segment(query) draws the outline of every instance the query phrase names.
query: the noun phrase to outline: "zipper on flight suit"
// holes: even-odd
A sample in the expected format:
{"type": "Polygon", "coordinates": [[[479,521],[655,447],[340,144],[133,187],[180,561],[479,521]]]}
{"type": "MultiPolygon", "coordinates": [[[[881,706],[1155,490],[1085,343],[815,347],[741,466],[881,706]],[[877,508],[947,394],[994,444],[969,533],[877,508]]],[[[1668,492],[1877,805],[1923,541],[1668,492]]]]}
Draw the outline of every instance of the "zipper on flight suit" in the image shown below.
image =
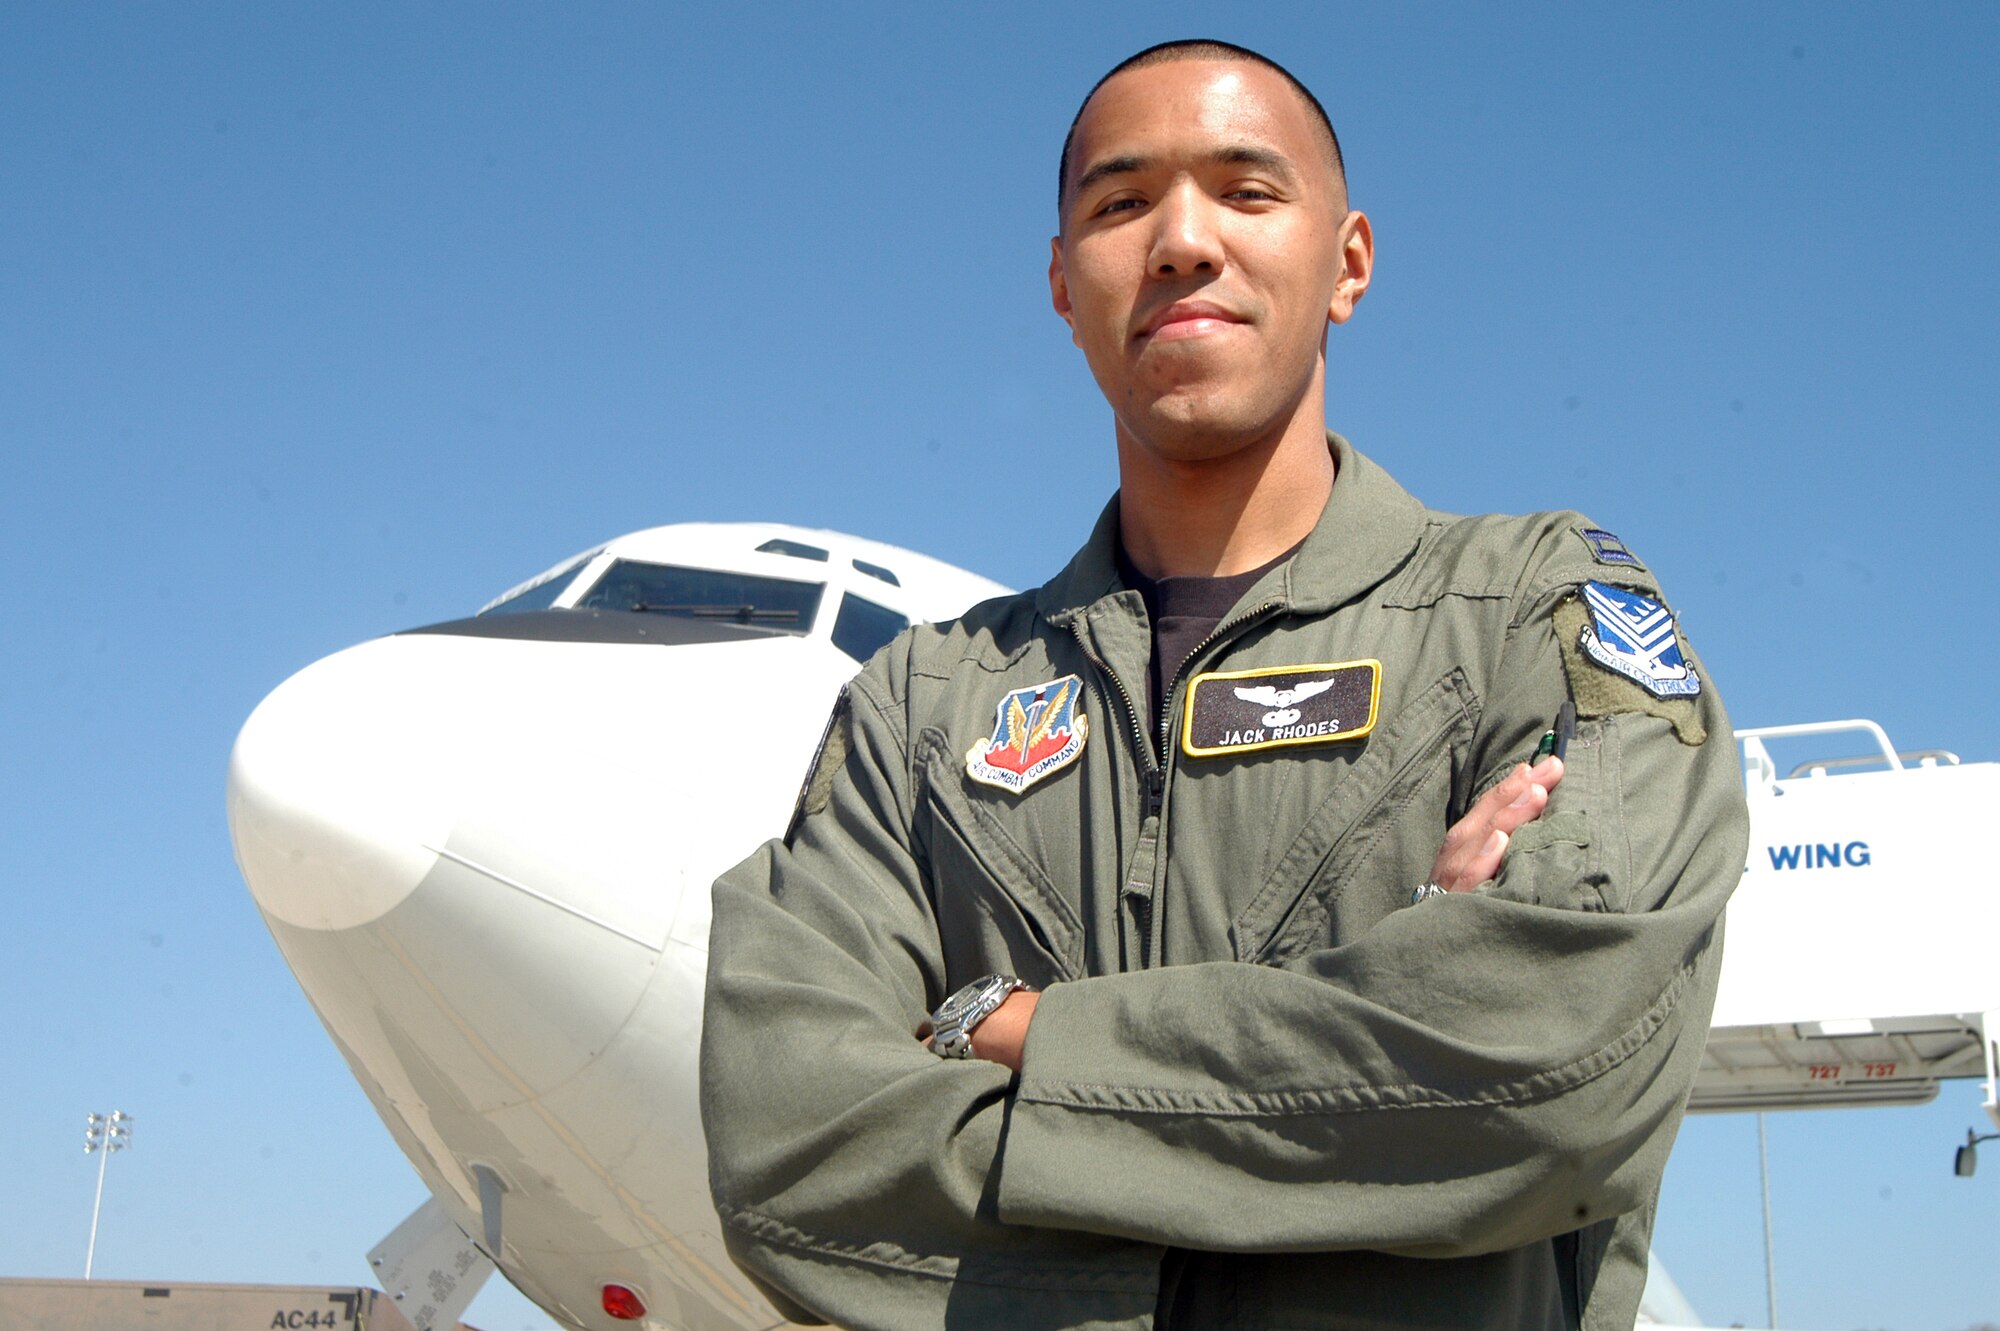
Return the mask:
{"type": "Polygon", "coordinates": [[[1133,699],[1119,676],[1092,649],[1084,636],[1081,618],[1072,621],[1072,630],[1082,654],[1110,681],[1121,699],[1142,764],[1143,796],[1141,830],[1119,899],[1127,929],[1138,944],[1138,969],[1150,968],[1158,951],[1156,895],[1161,879],[1159,856],[1166,788],[1171,760],[1172,695],[1188,665],[1215,644],[1281,607],[1268,601],[1216,627],[1186,655],[1166,684],[1156,735],[1149,737],[1133,699]]]}
{"type": "Polygon", "coordinates": [[[1157,749],[1163,768],[1170,755],[1173,706],[1173,693],[1187,667],[1198,657],[1225,636],[1248,626],[1269,612],[1279,608],[1275,602],[1265,602],[1234,619],[1220,624],[1187,653],[1172,675],[1167,679],[1159,715],[1157,749]]]}
{"type": "Polygon", "coordinates": [[[1165,773],[1157,750],[1148,738],[1142,716],[1122,680],[1088,644],[1080,615],[1070,625],[1081,652],[1097,671],[1109,680],[1121,701],[1140,762],[1144,792],[1140,835],[1119,896],[1120,929],[1119,950],[1121,969],[1127,969],[1127,939],[1136,941],[1139,952],[1136,969],[1144,969],[1149,963],[1153,866],[1164,799],[1165,773]]]}
{"type": "Polygon", "coordinates": [[[1158,793],[1154,807],[1162,816],[1154,820],[1146,867],[1149,875],[1147,895],[1148,908],[1141,950],[1142,965],[1152,965],[1152,958],[1164,948],[1159,934],[1162,915],[1159,899],[1165,885],[1163,811],[1167,773],[1171,766],[1174,694],[1189,666],[1214,645],[1240,632],[1280,607],[1274,602],[1265,602],[1221,623],[1191,649],[1164,682],[1157,728],[1158,793]]]}

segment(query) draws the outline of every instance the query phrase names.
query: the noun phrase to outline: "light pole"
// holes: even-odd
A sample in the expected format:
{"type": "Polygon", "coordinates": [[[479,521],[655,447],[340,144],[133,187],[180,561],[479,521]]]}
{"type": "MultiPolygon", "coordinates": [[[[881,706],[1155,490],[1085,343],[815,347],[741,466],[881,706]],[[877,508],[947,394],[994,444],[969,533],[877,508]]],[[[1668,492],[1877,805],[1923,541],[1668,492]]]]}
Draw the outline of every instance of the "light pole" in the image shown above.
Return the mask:
{"type": "Polygon", "coordinates": [[[100,1159],[84,1278],[91,1278],[106,1168],[110,1155],[131,1146],[131,1126],[135,1120],[121,1111],[115,1110],[108,1115],[88,1114],[84,1150],[86,1154],[99,1153],[100,1159]]]}
{"type": "Polygon", "coordinates": [[[1757,1117],[1760,1170],[1763,1210],[1768,1326],[1776,1328],[1778,1324],[1777,1296],[1768,1157],[1768,1146],[1764,1111],[1758,1111],[1757,1117]]]}

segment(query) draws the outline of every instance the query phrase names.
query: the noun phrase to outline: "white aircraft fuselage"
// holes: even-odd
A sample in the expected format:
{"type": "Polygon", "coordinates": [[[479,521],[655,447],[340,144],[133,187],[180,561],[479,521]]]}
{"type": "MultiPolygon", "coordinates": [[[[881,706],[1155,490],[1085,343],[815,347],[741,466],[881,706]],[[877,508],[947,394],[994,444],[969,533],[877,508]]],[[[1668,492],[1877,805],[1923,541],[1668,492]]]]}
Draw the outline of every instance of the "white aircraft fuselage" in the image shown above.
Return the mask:
{"type": "MultiPolygon", "coordinates": [[[[712,879],[784,827],[838,687],[906,622],[946,618],[1005,588],[922,555],[833,533],[757,524],[690,524],[624,536],[513,590],[474,617],[369,641],[309,666],[276,689],[247,720],[231,758],[227,804],[240,867],[278,945],[358,1080],[448,1219],[531,1298],[572,1327],[723,1331],[783,1324],[725,1255],[709,1197],[697,1097],[697,1054],[712,879]]],[[[1952,849],[2000,799],[2000,765],[1902,769],[1887,743],[1879,773],[1783,777],[1752,764],[1752,859],[1730,914],[1724,981],[1695,1109],[1913,1100],[1934,1095],[1938,1076],[1991,1075],[2000,992],[1984,950],[2000,909],[1990,895],[1942,891],[1964,867],[1952,849]]]]}

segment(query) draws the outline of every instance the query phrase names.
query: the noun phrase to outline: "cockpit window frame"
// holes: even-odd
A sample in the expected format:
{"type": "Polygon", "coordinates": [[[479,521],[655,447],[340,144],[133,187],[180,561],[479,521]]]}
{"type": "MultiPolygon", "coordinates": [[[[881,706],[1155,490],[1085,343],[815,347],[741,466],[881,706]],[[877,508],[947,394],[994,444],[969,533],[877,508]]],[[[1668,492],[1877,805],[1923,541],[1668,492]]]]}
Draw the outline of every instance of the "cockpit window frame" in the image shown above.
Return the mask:
{"type": "MultiPolygon", "coordinates": [[[[716,623],[739,623],[768,630],[775,634],[808,638],[817,635],[829,585],[823,580],[783,578],[726,568],[614,555],[574,599],[568,608],[608,610],[683,618],[716,623]],[[621,572],[653,569],[669,575],[684,575],[697,583],[731,580],[746,587],[742,598],[709,602],[700,595],[682,601],[653,605],[642,602],[623,604],[625,596],[594,600],[621,572]],[[755,588],[761,583],[771,604],[760,608],[755,588]],[[790,605],[783,604],[788,595],[797,599],[790,605]],[[791,623],[784,622],[786,614],[795,617],[791,623]]],[[[668,578],[661,578],[662,587],[669,585],[668,578]]]]}
{"type": "Polygon", "coordinates": [[[579,555],[539,576],[508,590],[473,613],[475,617],[493,614],[523,613],[552,608],[572,588],[578,577],[603,551],[600,547],[579,555]],[[551,585],[557,585],[554,594],[545,600],[537,598],[531,604],[523,605],[518,602],[551,585]]]}

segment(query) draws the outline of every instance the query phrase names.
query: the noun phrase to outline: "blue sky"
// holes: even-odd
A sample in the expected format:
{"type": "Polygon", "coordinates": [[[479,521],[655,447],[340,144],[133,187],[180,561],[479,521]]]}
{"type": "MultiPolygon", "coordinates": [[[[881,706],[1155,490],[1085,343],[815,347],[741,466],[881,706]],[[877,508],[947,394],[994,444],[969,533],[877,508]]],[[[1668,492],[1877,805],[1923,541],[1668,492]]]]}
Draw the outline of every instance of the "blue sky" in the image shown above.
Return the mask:
{"type": "MultiPolygon", "coordinates": [[[[112,1164],[97,1273],[116,1277],[361,1283],[365,1252],[423,1195],[284,968],[235,872],[222,818],[222,771],[237,725],[291,671],[358,639],[459,615],[566,554],[628,529],[683,519],[767,518],[835,527],[919,548],[1018,586],[1059,567],[1114,484],[1107,411],[1046,300],[1055,151],[1081,92],[1120,56],[1162,38],[1213,34],[1268,50],[1318,91],[1337,123],[1380,250],[1375,288],[1331,348],[1329,418],[1432,505],[1466,511],[1580,507],[1655,566],[1742,725],[1869,715],[1901,743],[2000,759],[1991,689],[1995,408],[2000,12],[1988,6],[1336,6],[872,7],[4,5],[0,61],[0,547],[25,600],[0,637],[0,880],[11,924],[0,944],[0,1274],[80,1275],[94,1167],[77,1149],[86,1110],[136,1113],[137,1148],[112,1164]]],[[[1949,1149],[1976,1120],[1976,1090],[1957,1082],[1932,1107],[1770,1119],[1782,1320],[1794,1327],[1956,1328],[2000,1316],[2000,1178],[1951,1179],[1949,1149]]],[[[1668,1177],[1657,1246],[1698,1309],[1716,1324],[1764,1319],[1754,1120],[1691,1121],[1668,1177]]],[[[549,1325],[496,1283],[471,1316],[491,1331],[549,1325]]]]}

